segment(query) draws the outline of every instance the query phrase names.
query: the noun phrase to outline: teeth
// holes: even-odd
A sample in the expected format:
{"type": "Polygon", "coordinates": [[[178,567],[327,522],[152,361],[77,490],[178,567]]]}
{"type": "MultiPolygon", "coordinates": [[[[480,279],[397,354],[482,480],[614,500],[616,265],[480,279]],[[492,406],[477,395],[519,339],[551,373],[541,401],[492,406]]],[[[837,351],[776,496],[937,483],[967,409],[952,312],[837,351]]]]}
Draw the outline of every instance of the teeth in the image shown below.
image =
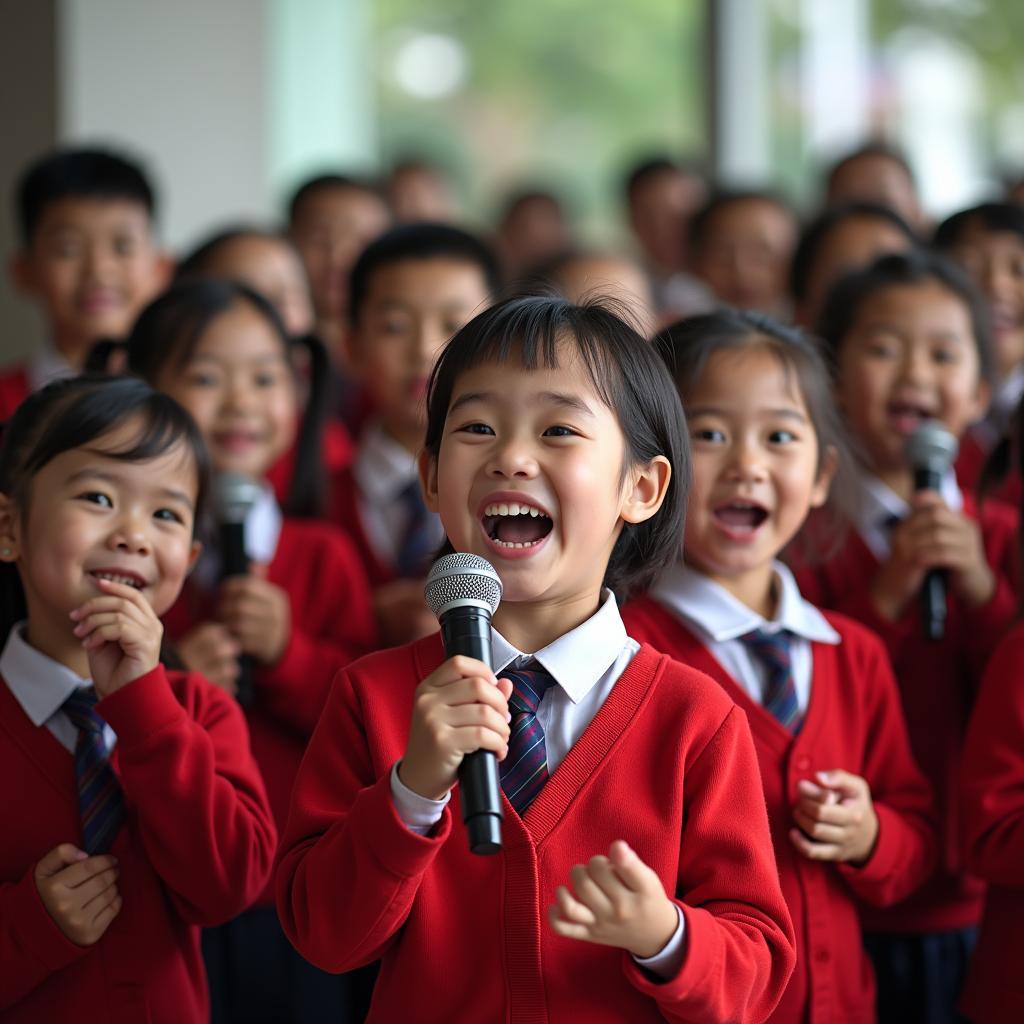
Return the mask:
{"type": "Polygon", "coordinates": [[[138,589],[139,585],[138,581],[134,578],[111,573],[101,572],[97,572],[92,574],[99,579],[103,579],[120,584],[131,586],[138,589]]]}
{"type": "Polygon", "coordinates": [[[536,541],[532,543],[514,542],[506,542],[499,540],[496,538],[492,538],[492,542],[498,546],[513,549],[511,548],[516,548],[520,549],[535,546],[536,541]]]}
{"type": "Polygon", "coordinates": [[[484,515],[489,516],[509,516],[528,515],[534,518],[541,516],[547,516],[538,509],[527,505],[514,502],[508,503],[494,503],[485,507],[484,511],[484,515]]]}

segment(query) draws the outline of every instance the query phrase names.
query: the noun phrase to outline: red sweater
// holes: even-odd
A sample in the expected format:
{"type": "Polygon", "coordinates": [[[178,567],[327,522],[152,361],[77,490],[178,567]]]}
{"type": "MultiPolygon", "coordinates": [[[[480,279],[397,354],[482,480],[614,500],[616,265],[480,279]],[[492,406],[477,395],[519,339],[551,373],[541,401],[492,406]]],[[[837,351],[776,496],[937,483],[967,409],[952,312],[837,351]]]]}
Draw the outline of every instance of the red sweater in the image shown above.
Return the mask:
{"type": "Polygon", "coordinates": [[[988,658],[1012,621],[1016,610],[1016,512],[996,502],[987,502],[980,515],[970,494],[964,494],[964,513],[980,520],[987,559],[997,578],[997,590],[988,604],[976,609],[963,608],[950,591],[945,639],[935,643],[923,637],[919,601],[911,601],[900,620],[890,623],[875,612],[868,592],[880,564],[857,533],[850,531],[843,549],[823,565],[796,567],[799,588],[808,600],[821,607],[835,608],[866,625],[883,638],[896,675],[914,756],[934,788],[940,825],[940,862],[938,874],[912,898],[884,912],[866,908],[863,915],[865,928],[871,931],[913,933],[953,930],[977,924],[984,887],[964,873],[960,849],[959,778],[962,749],[971,701],[988,658]]]}
{"type": "MultiPolygon", "coordinates": [[[[276,824],[282,828],[287,816],[293,781],[337,670],[376,646],[376,631],[370,591],[353,545],[343,533],[322,522],[284,519],[276,552],[268,568],[268,581],[286,590],[290,602],[292,629],[285,652],[275,665],[257,668],[254,674],[254,702],[247,712],[254,756],[263,774],[276,824]]],[[[187,584],[177,602],[163,618],[169,639],[173,641],[200,624],[215,619],[216,595],[187,584]]],[[[273,888],[269,884],[259,902],[272,904],[273,888]]]]}
{"type": "Polygon", "coordinates": [[[24,365],[15,365],[0,372],[0,424],[10,418],[18,406],[30,392],[26,368],[24,365]]]}
{"type": "Polygon", "coordinates": [[[34,726],[4,683],[0,683],[0,775],[8,780],[3,797],[4,826],[0,832],[0,1020],[5,1024],[82,1020],[123,1024],[177,1024],[208,1019],[206,981],[199,950],[199,928],[229,920],[254,900],[268,877],[276,838],[263,785],[249,750],[244,718],[224,693],[196,674],[168,673],[160,666],[97,704],[97,710],[118,734],[111,762],[124,790],[127,818],[109,851],[118,859],[123,908],[96,945],[80,948],[62,934],[43,906],[34,882],[34,866],[45,854],[63,842],[81,843],[74,758],[46,728],[34,726]]]}
{"type": "Polygon", "coordinates": [[[369,1019],[373,1023],[405,1020],[542,1022],[761,1021],[771,1012],[793,969],[792,928],[779,888],[749,728],[740,710],[707,678],[643,647],[620,677],[602,707],[521,820],[505,799],[504,852],[496,857],[475,857],[468,852],[456,788],[439,824],[426,838],[405,828],[392,804],[389,772],[405,751],[415,688],[444,658],[438,634],[361,660],[340,673],[300,771],[276,872],[279,913],[286,932],[303,955],[325,970],[342,971],[383,958],[369,1019]],[[657,983],[622,950],[559,938],[545,919],[558,884],[568,884],[572,866],[606,850],[615,838],[625,838],[674,895],[686,918],[686,955],[679,975],[657,983]]]}
{"type": "MultiPolygon", "coordinates": [[[[959,485],[962,489],[976,495],[983,468],[989,452],[983,448],[977,437],[972,431],[968,431],[962,439],[955,467],[956,474],[959,485]]],[[[1014,507],[1019,507],[1023,496],[1021,476],[1013,469],[1001,486],[992,492],[992,496],[1014,507]]]]}
{"type": "Polygon", "coordinates": [[[1009,633],[992,657],[977,699],[964,752],[963,777],[963,803],[968,865],[989,884],[979,937],[963,1001],[964,1013],[979,1024],[1018,1024],[1024,1020],[1024,985],[1021,981],[1021,952],[1024,947],[1024,622],[1009,633]]]}
{"type": "Polygon", "coordinates": [[[626,606],[622,615],[629,635],[713,677],[747,714],[758,755],[782,887],[796,930],[797,968],[771,1021],[814,1024],[875,1021],[874,985],[870,964],[862,949],[856,897],[879,907],[903,898],[923,882],[935,864],[935,835],[929,789],[912,758],[891,667],[879,639],[849,619],[828,612],[827,618],[843,639],[839,645],[813,643],[813,679],[810,702],[803,726],[795,738],[736,682],[677,615],[649,597],[626,606]],[[864,777],[870,786],[880,828],[875,850],[863,867],[812,861],[799,854],[789,838],[797,782],[819,771],[840,768],[864,777]]]}
{"type": "MultiPolygon", "coordinates": [[[[321,445],[321,452],[323,468],[327,478],[328,502],[333,491],[335,476],[345,470],[352,460],[354,449],[352,440],[344,424],[337,420],[329,420],[324,428],[321,445]]],[[[268,474],[268,481],[271,485],[278,501],[282,503],[286,501],[292,480],[296,454],[296,443],[272,466],[268,474]]]]}

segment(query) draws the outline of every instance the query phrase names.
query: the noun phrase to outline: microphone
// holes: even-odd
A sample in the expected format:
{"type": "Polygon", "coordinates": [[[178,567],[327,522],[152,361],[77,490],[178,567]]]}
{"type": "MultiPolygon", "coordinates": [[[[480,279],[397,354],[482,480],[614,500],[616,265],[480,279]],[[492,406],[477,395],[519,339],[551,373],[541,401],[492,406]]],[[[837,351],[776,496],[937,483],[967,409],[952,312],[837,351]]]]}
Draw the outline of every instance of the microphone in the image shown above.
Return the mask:
{"type": "MultiPolygon", "coordinates": [[[[905,448],[905,455],[913,470],[915,491],[931,490],[939,491],[942,479],[954,462],[958,451],[958,440],[936,420],[926,420],[908,437],[905,448]]],[[[921,596],[924,627],[926,637],[932,640],[940,640],[944,636],[947,613],[945,571],[933,568],[926,575],[921,596]]]]}
{"type": "MultiPolygon", "coordinates": [[[[475,658],[492,668],[490,633],[491,618],[501,599],[502,583],[487,559],[472,554],[454,553],[442,557],[434,563],[428,575],[424,592],[427,603],[439,620],[446,658],[461,655],[475,658]]],[[[501,823],[503,816],[497,758],[493,752],[478,750],[465,756],[459,769],[460,796],[463,820],[468,832],[471,853],[487,855],[499,852],[502,846],[501,823]]]]}
{"type": "MultiPolygon", "coordinates": [[[[250,478],[241,474],[226,472],[216,477],[214,498],[219,528],[219,547],[221,558],[221,580],[231,576],[244,575],[249,571],[249,561],[245,550],[244,525],[248,513],[262,494],[260,486],[250,478]]],[[[239,659],[236,699],[241,706],[249,707],[253,700],[252,663],[248,656],[242,655],[239,659]]]]}

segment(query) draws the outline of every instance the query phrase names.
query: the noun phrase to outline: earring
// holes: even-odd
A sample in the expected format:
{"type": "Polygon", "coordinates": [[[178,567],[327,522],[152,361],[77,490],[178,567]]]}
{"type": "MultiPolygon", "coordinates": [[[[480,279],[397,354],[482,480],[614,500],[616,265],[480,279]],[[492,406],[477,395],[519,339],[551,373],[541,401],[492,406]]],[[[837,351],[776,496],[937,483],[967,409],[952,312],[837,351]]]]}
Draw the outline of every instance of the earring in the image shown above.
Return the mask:
{"type": "Polygon", "coordinates": [[[8,557],[12,555],[12,549],[8,547],[3,547],[5,548],[0,549],[0,554],[4,557],[8,557]]]}

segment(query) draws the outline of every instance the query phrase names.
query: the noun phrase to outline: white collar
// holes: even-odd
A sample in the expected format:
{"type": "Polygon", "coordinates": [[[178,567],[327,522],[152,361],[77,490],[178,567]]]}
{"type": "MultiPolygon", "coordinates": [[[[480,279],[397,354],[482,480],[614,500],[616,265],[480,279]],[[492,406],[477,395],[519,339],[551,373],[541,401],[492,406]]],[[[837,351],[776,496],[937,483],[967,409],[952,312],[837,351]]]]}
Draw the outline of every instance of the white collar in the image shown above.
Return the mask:
{"type": "Polygon", "coordinates": [[[385,503],[393,501],[414,481],[418,480],[418,468],[416,456],[386,434],[379,420],[367,425],[361,436],[353,468],[354,476],[361,492],[371,502],[385,503]]]}
{"type": "Polygon", "coordinates": [[[73,376],[75,372],[64,356],[59,353],[50,341],[46,340],[37,347],[26,365],[26,375],[29,387],[32,392],[39,390],[53,380],[73,376]]]}
{"type": "Polygon", "coordinates": [[[628,639],[614,596],[606,589],[599,610],[583,623],[533,655],[517,650],[497,630],[492,628],[491,645],[494,670],[496,675],[517,659],[535,658],[555,679],[574,704],[578,704],[608,671],[617,659],[628,639]]]}
{"type": "MultiPolygon", "coordinates": [[[[910,513],[910,505],[877,477],[865,473],[860,475],[860,485],[857,489],[850,517],[861,535],[885,528],[887,520],[893,517],[903,519],[910,513]]],[[[947,506],[954,511],[960,511],[963,506],[963,496],[956,480],[955,472],[950,467],[942,477],[939,492],[947,506]]]]}

